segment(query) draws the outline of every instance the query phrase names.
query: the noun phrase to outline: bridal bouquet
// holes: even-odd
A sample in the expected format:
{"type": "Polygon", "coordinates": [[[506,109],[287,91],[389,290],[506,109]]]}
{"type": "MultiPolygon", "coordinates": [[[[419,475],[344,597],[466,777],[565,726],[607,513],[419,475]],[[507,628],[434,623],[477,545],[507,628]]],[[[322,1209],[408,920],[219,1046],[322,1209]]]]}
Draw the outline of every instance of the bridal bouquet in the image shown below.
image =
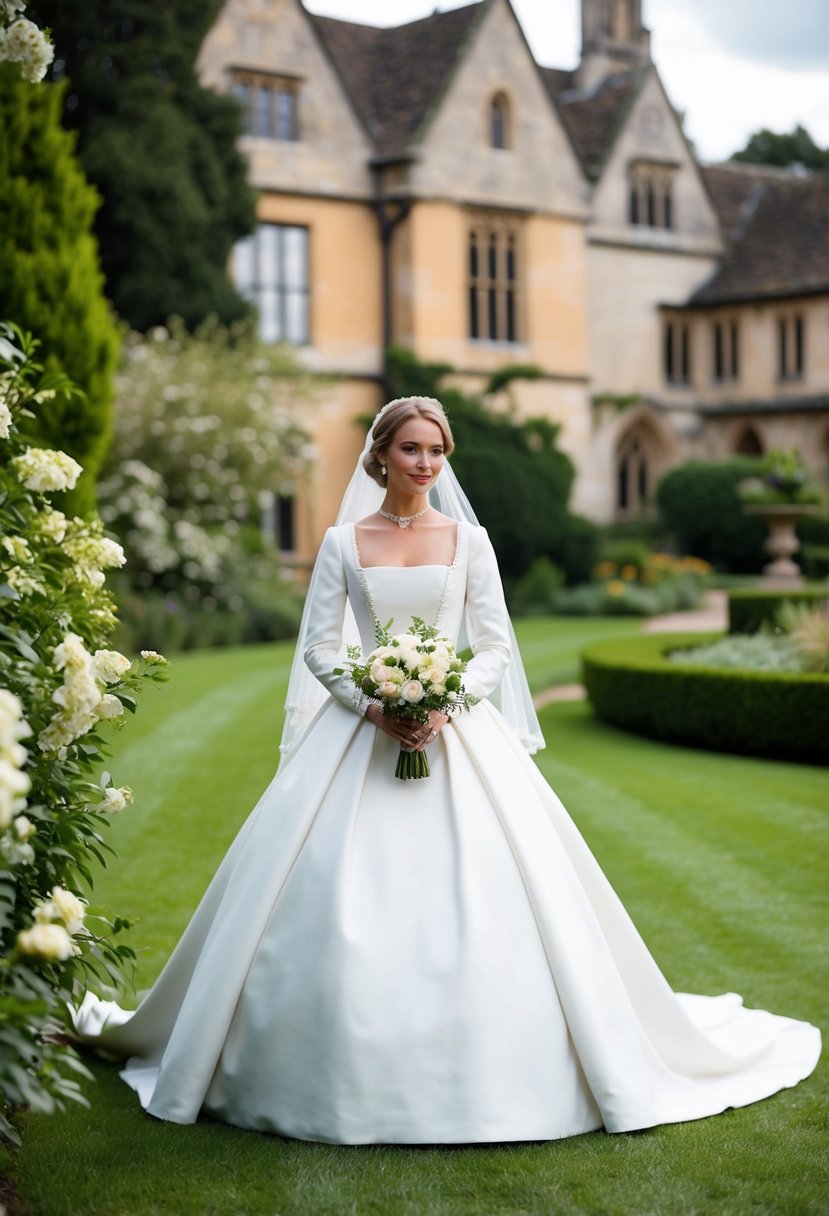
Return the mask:
{"type": "MultiPolygon", "coordinates": [[[[420,618],[413,617],[410,629],[406,633],[391,635],[391,621],[376,630],[377,647],[367,656],[362,656],[359,646],[348,646],[345,667],[333,669],[335,674],[345,675],[365,694],[380,703],[383,715],[427,723],[431,709],[450,715],[476,704],[478,699],[466,693],[461,679],[466,666],[448,640],[438,636],[436,628],[428,625],[420,618]]],[[[403,780],[426,777],[431,775],[425,750],[414,751],[401,748],[395,772],[396,777],[403,780]]]]}

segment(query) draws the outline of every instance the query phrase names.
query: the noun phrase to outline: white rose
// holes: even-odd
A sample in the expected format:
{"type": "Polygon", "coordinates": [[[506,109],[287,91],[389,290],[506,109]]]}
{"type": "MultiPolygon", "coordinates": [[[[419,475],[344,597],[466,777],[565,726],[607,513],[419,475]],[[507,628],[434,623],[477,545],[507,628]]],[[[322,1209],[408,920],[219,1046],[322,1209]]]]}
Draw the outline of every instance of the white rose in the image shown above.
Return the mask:
{"type": "Polygon", "coordinates": [[[103,800],[96,809],[108,814],[119,814],[133,798],[133,790],[128,786],[118,788],[110,786],[103,791],[103,800]]]}
{"type": "Polygon", "coordinates": [[[381,659],[377,659],[371,664],[370,673],[372,680],[376,683],[381,683],[390,680],[392,672],[397,669],[387,666],[381,659]]]}
{"type": "Polygon", "coordinates": [[[411,704],[415,704],[422,700],[424,695],[424,690],[423,686],[419,680],[410,680],[401,687],[400,694],[402,699],[411,704]]]}
{"type": "Polygon", "coordinates": [[[400,695],[400,685],[390,681],[385,681],[378,686],[378,691],[381,696],[388,697],[396,697],[400,695]]]}
{"type": "Polygon", "coordinates": [[[71,934],[79,932],[82,928],[86,909],[84,903],[76,895],[64,888],[57,886],[51,890],[51,903],[56,911],[56,918],[62,920],[67,930],[71,934]]]}
{"type": "Polygon", "coordinates": [[[94,708],[94,712],[98,718],[106,720],[118,717],[124,713],[124,707],[122,702],[117,696],[107,693],[101,699],[94,708]]]}
{"type": "Polygon", "coordinates": [[[93,659],[95,674],[97,678],[109,683],[117,682],[129,669],[132,661],[118,651],[100,649],[95,651],[93,659]]]}
{"type": "Polygon", "coordinates": [[[61,451],[43,448],[29,447],[19,456],[14,458],[11,463],[21,481],[28,489],[43,492],[68,490],[74,488],[83,467],[66,453],[61,451]]]}
{"type": "Polygon", "coordinates": [[[445,684],[445,673],[438,665],[433,665],[421,671],[421,678],[436,688],[440,688],[441,692],[445,684]]]}
{"type": "Polygon", "coordinates": [[[35,924],[31,929],[20,931],[17,937],[18,948],[23,954],[40,958],[46,961],[62,961],[71,957],[74,952],[73,943],[64,926],[48,923],[35,924]]]}

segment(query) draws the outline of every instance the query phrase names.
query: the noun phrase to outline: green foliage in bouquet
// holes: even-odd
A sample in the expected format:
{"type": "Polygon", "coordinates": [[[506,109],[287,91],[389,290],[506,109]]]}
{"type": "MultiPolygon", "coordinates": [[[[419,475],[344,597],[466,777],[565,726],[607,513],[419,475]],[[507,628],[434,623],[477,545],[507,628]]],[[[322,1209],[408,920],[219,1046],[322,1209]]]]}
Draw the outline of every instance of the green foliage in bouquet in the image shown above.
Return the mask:
{"type": "MultiPolygon", "coordinates": [[[[345,666],[334,670],[335,674],[344,675],[365,695],[380,704],[383,715],[426,723],[432,710],[448,715],[456,714],[477,703],[478,698],[470,696],[464,689],[462,678],[467,663],[457,655],[450,641],[439,636],[437,629],[415,615],[409,630],[403,634],[391,634],[392,621],[376,628],[377,647],[365,658],[358,646],[348,646],[345,666]]],[[[395,774],[400,779],[422,778],[431,775],[425,750],[408,750],[401,748],[395,774]]]]}
{"type": "Polygon", "coordinates": [[[100,518],[69,518],[50,504],[49,494],[72,489],[82,468],[65,452],[29,446],[20,431],[47,402],[76,398],[78,390],[61,374],[49,373],[34,358],[36,343],[12,324],[0,327],[0,949],[0,1138],[17,1139],[12,1116],[20,1105],[47,1114],[71,1099],[83,1101],[78,1078],[88,1074],[78,1058],[60,1037],[69,1019],[68,1005],[89,982],[119,988],[133,951],[119,940],[128,923],[89,902],[95,864],[105,863],[107,823],[131,801],[131,790],[114,786],[109,772],[99,775],[109,733],[135,711],[137,694],[146,683],[164,681],[166,659],[149,651],[133,662],[108,645],[116,621],[104,571],[124,562],[122,546],[105,534],[100,518]]]}

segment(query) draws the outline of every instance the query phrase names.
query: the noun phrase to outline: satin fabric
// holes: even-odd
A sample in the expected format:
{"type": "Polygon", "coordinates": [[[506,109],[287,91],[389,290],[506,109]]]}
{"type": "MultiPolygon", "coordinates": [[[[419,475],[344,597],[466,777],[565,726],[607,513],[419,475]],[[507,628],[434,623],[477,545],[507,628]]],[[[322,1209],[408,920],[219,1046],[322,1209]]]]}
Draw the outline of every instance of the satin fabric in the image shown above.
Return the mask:
{"type": "Polygon", "coordinates": [[[352,605],[365,648],[373,647],[375,616],[405,630],[413,613],[431,622],[440,607],[440,632],[454,638],[465,610],[473,656],[465,682],[483,699],[494,693],[509,656],[506,612],[495,558],[484,530],[461,523],[453,566],[361,569],[352,525],[329,530],[323,545],[306,660],[331,694],[237,836],[161,976],[133,1015],[88,995],[77,1014],[78,1034],[113,1054],[131,1056],[122,1074],[151,1115],[176,1122],[193,1122],[202,1111],[239,1126],[332,1143],[452,1143],[552,1139],[598,1129],[619,1132],[702,1117],[761,1099],[808,1076],[820,1055],[820,1034],[806,1023],[743,1007],[736,994],[707,997],[673,993],[564,808],[490,700],[485,700],[447,725],[429,750],[431,777],[404,783],[393,777],[398,746],[363,717],[366,701],[334,673],[346,596],[352,605]]]}

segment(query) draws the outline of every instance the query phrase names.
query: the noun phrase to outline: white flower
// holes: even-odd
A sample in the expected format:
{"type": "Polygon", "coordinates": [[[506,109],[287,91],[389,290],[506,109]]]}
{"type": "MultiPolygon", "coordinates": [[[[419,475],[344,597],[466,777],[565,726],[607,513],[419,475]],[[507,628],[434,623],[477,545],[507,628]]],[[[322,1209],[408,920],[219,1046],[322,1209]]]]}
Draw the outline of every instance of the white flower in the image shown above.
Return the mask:
{"type": "Polygon", "coordinates": [[[38,737],[38,744],[43,751],[58,750],[88,731],[97,720],[95,709],[102,697],[102,691],[95,679],[93,656],[86,650],[82,640],[77,634],[67,633],[60,644],[54,648],[53,659],[55,668],[65,672],[64,683],[52,694],[52,700],[61,707],[38,737]]]}
{"type": "Polygon", "coordinates": [[[39,578],[17,565],[8,569],[5,573],[6,582],[21,596],[44,591],[44,584],[39,578]]]}
{"type": "Polygon", "coordinates": [[[381,696],[386,697],[399,697],[401,689],[399,685],[390,681],[382,682],[378,687],[378,691],[381,696]]]}
{"type": "Polygon", "coordinates": [[[126,786],[118,788],[110,786],[103,791],[103,800],[96,809],[106,814],[119,814],[133,798],[133,792],[131,788],[126,786]]]}
{"type": "Polygon", "coordinates": [[[22,719],[22,704],[19,698],[8,689],[0,689],[0,748],[6,747],[13,741],[30,735],[31,731],[27,723],[22,719]]]}
{"type": "Polygon", "coordinates": [[[442,670],[440,666],[434,664],[420,671],[421,679],[429,683],[437,691],[444,691],[446,673],[442,670]]]}
{"type": "Polygon", "coordinates": [[[168,665],[168,660],[161,654],[153,650],[141,650],[140,655],[145,661],[158,663],[164,665],[168,665]]]}
{"type": "Polygon", "coordinates": [[[48,961],[62,961],[71,957],[75,952],[71,938],[63,926],[49,923],[50,924],[36,924],[30,929],[19,932],[17,938],[17,946],[21,953],[48,961]]]}
{"type": "Polygon", "coordinates": [[[16,814],[23,810],[25,806],[25,796],[32,786],[29,777],[16,766],[4,757],[0,757],[0,830],[5,830],[12,822],[16,814]]]}
{"type": "Polygon", "coordinates": [[[12,420],[12,414],[5,400],[3,398],[0,402],[0,438],[7,438],[9,435],[10,427],[12,420]]]}
{"type": "Polygon", "coordinates": [[[29,563],[33,560],[33,556],[27,540],[21,536],[4,536],[2,539],[2,546],[16,563],[29,563]]]}
{"type": "Polygon", "coordinates": [[[22,77],[33,84],[43,79],[49,64],[54,59],[54,48],[36,24],[26,18],[16,17],[8,28],[0,31],[0,60],[20,63],[22,77]]]}
{"type": "Polygon", "coordinates": [[[28,840],[35,834],[37,829],[30,819],[24,815],[20,815],[13,821],[13,827],[18,839],[24,842],[28,840]]]}
{"type": "Polygon", "coordinates": [[[0,835],[0,855],[11,865],[28,865],[34,863],[35,855],[32,847],[28,842],[16,840],[8,831],[0,835]]]}
{"type": "Polygon", "coordinates": [[[32,518],[32,529],[37,535],[50,542],[60,544],[64,538],[66,532],[67,522],[66,516],[61,512],[50,507],[46,507],[32,518]]]}
{"type": "Polygon", "coordinates": [[[121,567],[125,564],[126,560],[124,549],[119,543],[108,537],[101,537],[99,543],[100,563],[105,568],[112,568],[121,567]]]}
{"type": "Polygon", "coordinates": [[[71,892],[59,886],[54,886],[51,891],[49,900],[43,901],[34,907],[34,918],[39,923],[46,923],[58,920],[62,922],[70,934],[79,932],[82,928],[86,909],[84,902],[71,892]]]}
{"type": "Polygon", "coordinates": [[[411,680],[402,685],[400,692],[401,698],[411,704],[415,704],[422,700],[424,696],[424,689],[422,683],[418,680],[411,680]]]}
{"type": "Polygon", "coordinates": [[[132,663],[127,657],[115,650],[104,650],[100,649],[95,651],[93,658],[94,668],[96,677],[108,683],[117,682],[129,669],[132,663]]]}
{"type": "Polygon", "coordinates": [[[68,490],[74,488],[83,467],[67,454],[61,451],[43,448],[29,447],[26,451],[12,460],[11,464],[23,485],[32,490],[43,492],[68,490]]]}
{"type": "Polygon", "coordinates": [[[107,693],[101,699],[95,707],[94,711],[99,719],[112,719],[124,714],[124,706],[121,700],[117,696],[107,693]]]}

